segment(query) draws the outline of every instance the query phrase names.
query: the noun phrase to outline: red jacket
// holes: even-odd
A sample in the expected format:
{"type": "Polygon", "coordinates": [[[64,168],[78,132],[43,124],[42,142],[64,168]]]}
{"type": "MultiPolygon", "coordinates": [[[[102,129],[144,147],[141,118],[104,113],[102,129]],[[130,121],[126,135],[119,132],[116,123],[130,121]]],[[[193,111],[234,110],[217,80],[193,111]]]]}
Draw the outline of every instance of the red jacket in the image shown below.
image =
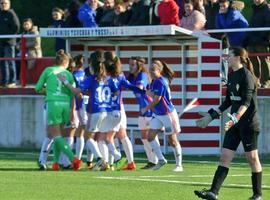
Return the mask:
{"type": "Polygon", "coordinates": [[[173,24],[179,26],[180,22],[179,15],[179,8],[177,4],[174,0],[167,0],[166,2],[162,1],[158,6],[158,15],[160,18],[160,24],[163,25],[168,25],[173,24]]]}

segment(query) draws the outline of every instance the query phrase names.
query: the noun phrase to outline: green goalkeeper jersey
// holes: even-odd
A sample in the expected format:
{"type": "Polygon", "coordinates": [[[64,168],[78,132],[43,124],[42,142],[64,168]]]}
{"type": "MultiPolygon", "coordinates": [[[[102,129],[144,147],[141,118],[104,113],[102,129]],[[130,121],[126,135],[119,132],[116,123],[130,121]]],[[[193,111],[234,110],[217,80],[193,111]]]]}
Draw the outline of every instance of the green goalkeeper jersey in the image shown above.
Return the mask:
{"type": "Polygon", "coordinates": [[[75,95],[58,79],[57,74],[61,73],[64,75],[71,85],[75,86],[75,84],[73,76],[69,71],[61,67],[57,66],[52,66],[47,68],[42,72],[42,73],[35,87],[36,92],[41,92],[44,86],[46,86],[46,96],[45,100],[48,101],[71,101],[71,98],[75,95]]]}

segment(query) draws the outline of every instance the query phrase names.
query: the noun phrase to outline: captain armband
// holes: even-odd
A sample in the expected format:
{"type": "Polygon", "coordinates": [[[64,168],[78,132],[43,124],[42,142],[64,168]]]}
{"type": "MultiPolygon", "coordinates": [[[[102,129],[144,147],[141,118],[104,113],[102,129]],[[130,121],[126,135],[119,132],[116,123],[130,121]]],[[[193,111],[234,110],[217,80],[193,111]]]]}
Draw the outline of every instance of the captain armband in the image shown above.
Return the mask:
{"type": "Polygon", "coordinates": [[[212,120],[217,119],[220,115],[215,109],[211,108],[212,109],[208,110],[208,112],[210,115],[212,119],[212,120]]]}

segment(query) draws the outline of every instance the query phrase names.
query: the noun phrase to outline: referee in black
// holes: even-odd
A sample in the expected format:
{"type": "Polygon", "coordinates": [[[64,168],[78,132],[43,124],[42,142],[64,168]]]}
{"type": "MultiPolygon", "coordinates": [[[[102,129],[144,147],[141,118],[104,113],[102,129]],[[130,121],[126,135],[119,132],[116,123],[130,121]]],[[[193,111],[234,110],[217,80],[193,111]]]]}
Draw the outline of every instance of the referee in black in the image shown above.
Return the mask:
{"type": "Polygon", "coordinates": [[[225,125],[225,130],[226,132],[220,157],[220,162],[213,179],[211,188],[208,190],[194,191],[195,195],[203,199],[212,200],[218,199],[218,194],[222,184],[227,176],[229,170],[229,166],[241,141],[245,150],[245,154],[251,168],[252,174],[251,178],[252,180],[253,196],[248,199],[251,200],[262,200],[262,193],[261,189],[262,177],[262,169],[258,154],[257,145],[257,140],[260,130],[260,126],[257,108],[257,82],[253,71],[253,67],[247,55],[247,53],[243,48],[237,47],[230,48],[228,61],[232,71],[228,76],[227,92],[225,101],[221,104],[217,110],[211,109],[206,113],[200,113],[204,116],[196,122],[199,127],[204,128],[214,119],[218,118],[221,114],[224,111],[231,106],[231,112],[228,114],[229,120],[225,125]]]}

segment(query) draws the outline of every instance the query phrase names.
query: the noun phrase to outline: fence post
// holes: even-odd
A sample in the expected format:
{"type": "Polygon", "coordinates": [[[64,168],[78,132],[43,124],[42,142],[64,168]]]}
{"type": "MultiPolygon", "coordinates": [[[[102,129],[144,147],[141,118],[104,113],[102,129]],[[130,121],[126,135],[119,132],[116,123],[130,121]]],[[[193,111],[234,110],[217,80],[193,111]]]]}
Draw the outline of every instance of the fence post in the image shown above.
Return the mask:
{"type": "Polygon", "coordinates": [[[21,40],[21,55],[20,70],[20,78],[21,86],[24,87],[25,87],[26,83],[26,69],[27,71],[26,66],[27,66],[26,55],[26,39],[22,33],[21,40]]]}

